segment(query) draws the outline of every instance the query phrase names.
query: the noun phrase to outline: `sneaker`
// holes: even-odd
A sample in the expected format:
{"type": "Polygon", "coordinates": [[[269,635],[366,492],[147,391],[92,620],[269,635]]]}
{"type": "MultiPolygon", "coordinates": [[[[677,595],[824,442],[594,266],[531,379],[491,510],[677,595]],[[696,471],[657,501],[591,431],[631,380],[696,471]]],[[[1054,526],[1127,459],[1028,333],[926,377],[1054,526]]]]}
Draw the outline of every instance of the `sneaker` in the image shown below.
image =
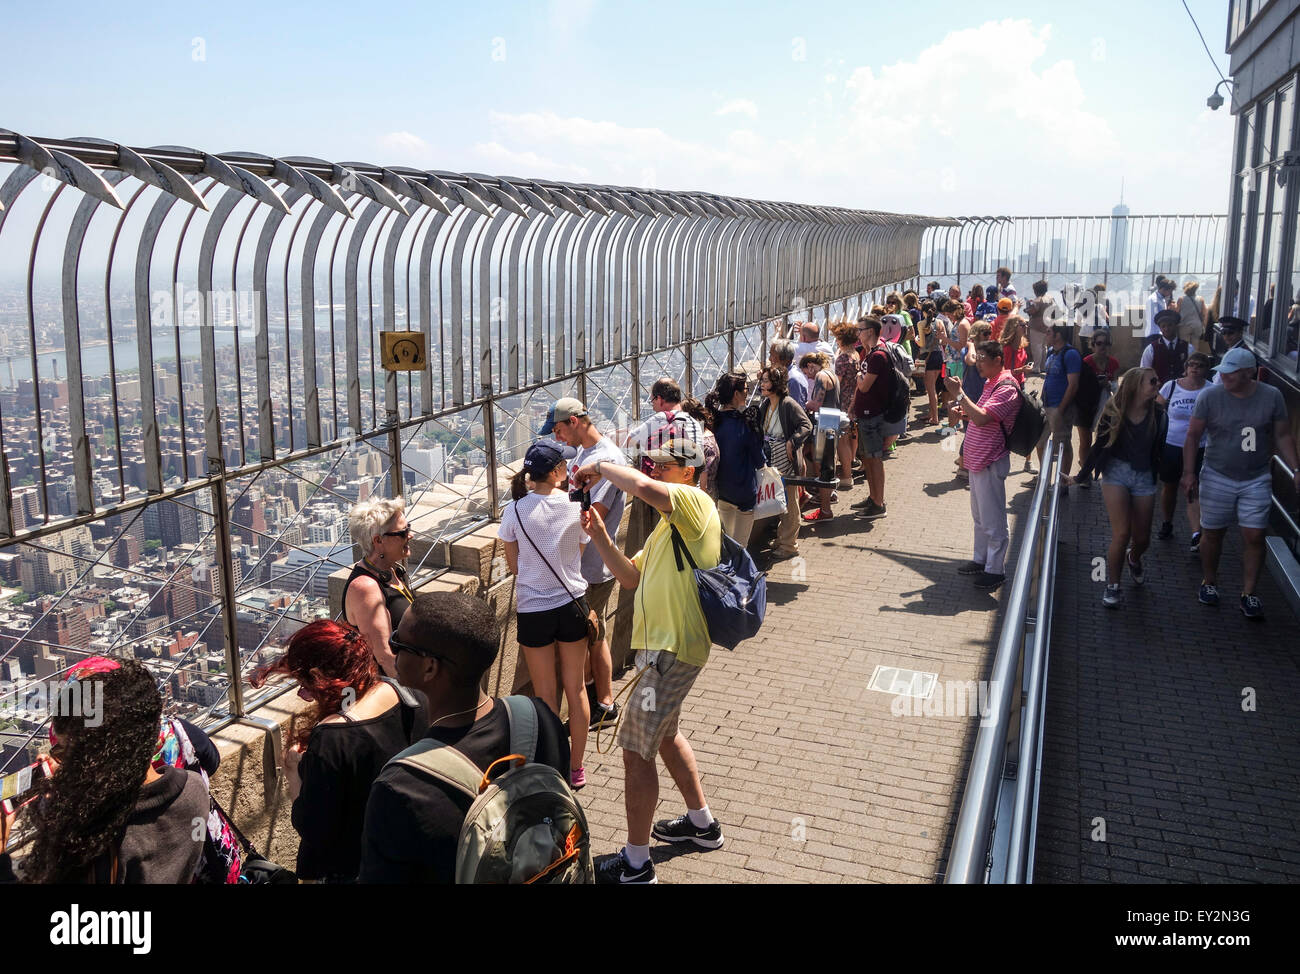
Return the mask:
{"type": "Polygon", "coordinates": [[[1077,486],[1081,489],[1090,489],[1092,485],[1092,476],[1077,476],[1074,481],[1077,486]]]}
{"type": "Polygon", "coordinates": [[[1105,607],[1112,608],[1119,608],[1121,604],[1121,589],[1119,584],[1107,585],[1102,601],[1102,603],[1105,607]]]}
{"type": "Polygon", "coordinates": [[[819,507],[802,515],[802,520],[809,523],[824,522],[835,519],[833,513],[825,513],[819,507]]]}
{"type": "Polygon", "coordinates": [[[1158,540],[1167,540],[1173,537],[1174,531],[1173,524],[1169,520],[1162,523],[1156,536],[1158,540]]]}
{"type": "Polygon", "coordinates": [[[859,512],[858,516],[867,519],[878,519],[886,516],[886,505],[876,503],[869,499],[868,504],[859,512]]]}
{"type": "Polygon", "coordinates": [[[897,455],[897,445],[895,444],[886,449],[883,459],[886,460],[895,459],[897,455]]]}
{"type": "Polygon", "coordinates": [[[875,502],[868,496],[862,500],[855,502],[851,505],[850,505],[852,509],[859,509],[870,508],[875,502]]]}
{"type": "Polygon", "coordinates": [[[657,884],[658,881],[652,860],[648,860],[644,866],[636,869],[630,866],[622,849],[618,853],[595,866],[596,884],[624,885],[633,884],[657,884]]]}
{"type": "Polygon", "coordinates": [[[975,587],[986,590],[994,590],[1001,586],[1005,580],[1005,574],[995,574],[984,571],[974,580],[975,587]]]}
{"type": "Polygon", "coordinates": [[[1195,531],[1192,536],[1189,551],[1192,554],[1199,554],[1201,537],[1201,531],[1195,531]]]}
{"type": "Polygon", "coordinates": [[[913,435],[905,431],[899,435],[897,443],[906,443],[911,441],[914,439],[913,435]]]}
{"type": "Polygon", "coordinates": [[[839,490],[850,490],[854,485],[853,479],[840,479],[837,486],[839,490]]]}
{"type": "Polygon", "coordinates": [[[963,575],[976,575],[984,572],[984,568],[983,564],[972,560],[962,564],[957,569],[957,573],[963,575]]]}
{"type": "Polygon", "coordinates": [[[720,824],[716,819],[710,826],[702,829],[694,826],[688,815],[682,815],[673,819],[659,821],[652,827],[652,835],[662,841],[675,843],[690,842],[703,849],[716,849],[723,846],[724,840],[720,824]]]}
{"type": "Polygon", "coordinates": [[[603,726],[612,727],[619,715],[619,709],[617,704],[605,705],[597,701],[591,707],[591,718],[589,729],[597,729],[603,726]]]}
{"type": "Polygon", "coordinates": [[[585,768],[579,768],[577,769],[571,769],[569,774],[570,784],[575,791],[584,787],[586,783],[586,779],[585,768]]]}
{"type": "Polygon", "coordinates": [[[1255,620],[1263,620],[1264,617],[1261,600],[1256,596],[1243,594],[1240,599],[1240,607],[1242,612],[1248,619],[1255,620]]]}
{"type": "Polygon", "coordinates": [[[1207,584],[1202,584],[1199,589],[1198,594],[1198,600],[1202,605],[1211,606],[1217,606],[1219,603],[1219,594],[1216,586],[1207,584]]]}
{"type": "Polygon", "coordinates": [[[1144,584],[1145,578],[1144,569],[1140,558],[1135,562],[1130,554],[1126,556],[1126,561],[1131,575],[1135,584],[1140,585],[1144,584]]]}

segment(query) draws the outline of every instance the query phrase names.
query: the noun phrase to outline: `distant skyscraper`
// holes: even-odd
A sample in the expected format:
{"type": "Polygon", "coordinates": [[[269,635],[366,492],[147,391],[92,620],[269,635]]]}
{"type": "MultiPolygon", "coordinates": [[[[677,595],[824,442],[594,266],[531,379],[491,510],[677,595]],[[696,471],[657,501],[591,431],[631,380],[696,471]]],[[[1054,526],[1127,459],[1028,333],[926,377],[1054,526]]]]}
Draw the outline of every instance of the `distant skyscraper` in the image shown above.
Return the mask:
{"type": "Polygon", "coordinates": [[[1122,201],[1112,209],[1112,219],[1110,235],[1108,262],[1110,273],[1118,273],[1126,269],[1128,254],[1128,235],[1127,220],[1130,210],[1122,201]]]}

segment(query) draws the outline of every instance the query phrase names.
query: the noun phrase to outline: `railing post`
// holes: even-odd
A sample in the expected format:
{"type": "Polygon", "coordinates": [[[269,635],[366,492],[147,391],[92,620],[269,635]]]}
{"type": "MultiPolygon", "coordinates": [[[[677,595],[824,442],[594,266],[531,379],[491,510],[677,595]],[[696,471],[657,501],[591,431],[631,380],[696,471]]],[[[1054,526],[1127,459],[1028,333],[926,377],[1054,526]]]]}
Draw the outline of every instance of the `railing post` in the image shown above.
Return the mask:
{"type": "Polygon", "coordinates": [[[242,678],[238,639],[237,612],[234,581],[232,572],[233,558],[230,531],[230,513],[226,487],[226,474],[224,458],[208,458],[215,469],[216,478],[213,484],[214,530],[221,587],[220,596],[223,608],[223,625],[226,647],[226,665],[228,677],[228,697],[231,715],[241,719],[245,714],[242,690],[242,678]]]}
{"type": "Polygon", "coordinates": [[[485,435],[486,475],[490,506],[490,517],[495,519],[500,506],[499,499],[499,487],[497,477],[497,454],[495,438],[494,399],[490,395],[485,398],[482,409],[485,435]]]}

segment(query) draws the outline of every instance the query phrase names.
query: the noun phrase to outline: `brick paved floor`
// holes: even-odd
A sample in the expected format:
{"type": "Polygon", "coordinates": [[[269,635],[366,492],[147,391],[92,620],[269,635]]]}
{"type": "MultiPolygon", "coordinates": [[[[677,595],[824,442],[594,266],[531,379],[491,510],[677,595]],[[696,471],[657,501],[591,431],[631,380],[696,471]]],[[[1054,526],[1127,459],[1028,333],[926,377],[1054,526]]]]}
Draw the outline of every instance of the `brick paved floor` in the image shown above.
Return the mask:
{"type": "MultiPolygon", "coordinates": [[[[707,853],[654,844],[652,851],[660,882],[928,882],[940,875],[977,722],[972,716],[893,715],[893,696],[865,689],[876,665],[895,665],[939,674],[940,682],[978,680],[985,676],[999,598],[977,590],[954,568],[969,557],[972,533],[967,490],[951,478],[954,456],[932,431],[900,449],[899,458],[886,462],[888,518],[872,523],[852,517],[848,505],[866,496],[862,484],[841,495],[835,522],[801,529],[801,562],[777,562],[769,575],[768,612],[763,632],[733,652],[716,649],[684,708],[682,726],[697,755],[707,799],[725,830],[725,848],[707,853]]],[[[619,849],[625,839],[621,751],[599,756],[590,744],[586,761],[590,784],[583,792],[598,858],[619,849]]],[[[659,818],[680,814],[685,808],[662,766],[659,818]]],[[[1017,512],[1027,507],[1031,478],[1017,471],[1007,483],[1017,512]]]]}
{"type": "Polygon", "coordinates": [[[1102,584],[1090,578],[1091,558],[1105,555],[1110,530],[1098,488],[1089,494],[1075,490],[1064,514],[1048,694],[1036,875],[1037,882],[1295,882],[1300,875],[1300,626],[1265,569],[1259,593],[1269,617],[1265,623],[1250,623],[1239,612],[1240,545],[1230,534],[1222,562],[1220,607],[1210,610],[1196,601],[1200,562],[1188,552],[1189,533],[1180,503],[1174,541],[1152,541],[1143,589],[1124,579],[1126,604],[1118,612],[1101,607],[1102,584]],[[1093,841],[1094,819],[1104,819],[1106,841],[1093,841]],[[1254,688],[1255,710],[1243,710],[1245,688],[1254,688]]]}

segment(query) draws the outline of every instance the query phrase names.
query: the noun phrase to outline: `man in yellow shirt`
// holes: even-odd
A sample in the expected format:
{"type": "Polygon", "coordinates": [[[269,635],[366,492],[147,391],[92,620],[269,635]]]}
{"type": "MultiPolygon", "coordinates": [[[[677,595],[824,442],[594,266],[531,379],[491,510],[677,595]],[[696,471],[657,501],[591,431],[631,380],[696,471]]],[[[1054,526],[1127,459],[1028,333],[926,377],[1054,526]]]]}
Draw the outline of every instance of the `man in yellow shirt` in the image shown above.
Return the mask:
{"type": "Polygon", "coordinates": [[[600,518],[585,510],[581,520],[595,547],[623,588],[635,591],[631,647],[637,651],[638,681],[625,708],[617,742],[623,748],[628,839],[620,853],[597,867],[598,883],[645,884],[658,882],[649,853],[650,836],[672,843],[688,842],[709,850],[723,846],[722,829],[707,807],[692,747],[677,726],[682,704],[708,658],[711,643],[693,572],[688,564],[678,570],[671,533],[676,529],[699,568],[716,567],[720,558],[721,527],[714,502],[693,484],[705,461],[702,448],[686,438],[672,438],[647,455],[654,467],[649,478],[634,468],[597,462],[576,470],[573,484],[584,489],[603,477],[615,487],[643,500],[662,516],[641,550],[629,559],[614,544],[600,518]],[[687,804],[687,814],[651,825],[658,798],[656,755],[662,758],[687,804]]]}

